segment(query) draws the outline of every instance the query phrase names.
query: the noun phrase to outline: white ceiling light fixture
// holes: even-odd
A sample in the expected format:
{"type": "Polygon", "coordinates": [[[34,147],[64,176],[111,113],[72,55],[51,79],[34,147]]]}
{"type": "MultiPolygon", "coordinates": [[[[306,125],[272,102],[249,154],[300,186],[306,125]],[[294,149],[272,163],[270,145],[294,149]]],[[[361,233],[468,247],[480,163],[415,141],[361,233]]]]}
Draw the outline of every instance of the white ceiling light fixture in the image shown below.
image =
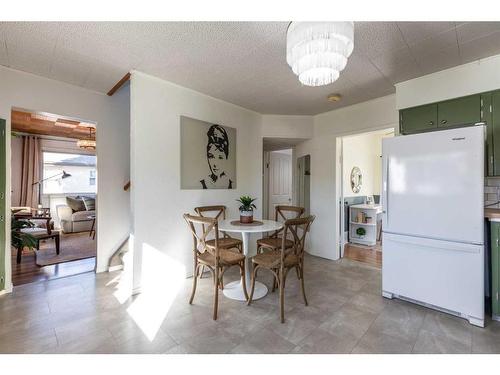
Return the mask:
{"type": "Polygon", "coordinates": [[[309,86],[321,86],[330,84],[337,80],[341,72],[346,66],[348,57],[351,55],[354,45],[354,22],[291,22],[287,31],[287,62],[297,76],[302,84],[309,86]]]}

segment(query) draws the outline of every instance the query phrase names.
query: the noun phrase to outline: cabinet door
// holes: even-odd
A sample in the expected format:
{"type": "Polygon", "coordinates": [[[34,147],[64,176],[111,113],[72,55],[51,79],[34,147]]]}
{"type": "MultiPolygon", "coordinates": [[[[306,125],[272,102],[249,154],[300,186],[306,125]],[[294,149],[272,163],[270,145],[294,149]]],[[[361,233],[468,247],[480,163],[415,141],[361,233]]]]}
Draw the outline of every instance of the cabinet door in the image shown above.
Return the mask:
{"type": "Polygon", "coordinates": [[[485,176],[494,176],[494,153],[493,130],[492,114],[491,97],[492,97],[491,93],[481,94],[481,121],[486,124],[486,137],[485,158],[486,162],[485,169],[485,176]]]}
{"type": "Polygon", "coordinates": [[[498,91],[492,92],[491,97],[492,114],[491,115],[492,132],[493,140],[493,152],[494,176],[500,176],[500,90],[498,91]]]}
{"type": "Polygon", "coordinates": [[[496,222],[491,222],[491,242],[492,282],[492,314],[495,316],[500,317],[500,303],[499,299],[500,285],[500,279],[499,275],[500,269],[500,258],[499,254],[500,250],[499,248],[500,236],[500,223],[496,222]]]}
{"type": "Polygon", "coordinates": [[[481,121],[480,110],[481,107],[480,102],[480,96],[479,94],[446,101],[438,103],[438,127],[443,127],[456,126],[476,123],[481,121]]]}
{"type": "Polygon", "coordinates": [[[402,134],[411,134],[436,129],[437,127],[437,104],[432,104],[411,108],[401,110],[400,115],[400,130],[402,134]]]}

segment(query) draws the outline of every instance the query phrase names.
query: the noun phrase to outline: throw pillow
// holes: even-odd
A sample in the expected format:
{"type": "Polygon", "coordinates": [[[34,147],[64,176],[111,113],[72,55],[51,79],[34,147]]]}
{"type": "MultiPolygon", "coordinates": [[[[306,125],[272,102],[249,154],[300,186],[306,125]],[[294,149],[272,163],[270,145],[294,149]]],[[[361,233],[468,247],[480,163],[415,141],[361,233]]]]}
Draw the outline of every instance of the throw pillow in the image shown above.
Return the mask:
{"type": "Polygon", "coordinates": [[[95,209],[95,198],[89,197],[82,197],[83,202],[87,211],[94,211],[95,209]]]}
{"type": "Polygon", "coordinates": [[[85,211],[86,210],[85,207],[83,200],[79,197],[71,197],[67,196],[66,198],[66,202],[69,207],[73,210],[73,212],[85,211]]]}

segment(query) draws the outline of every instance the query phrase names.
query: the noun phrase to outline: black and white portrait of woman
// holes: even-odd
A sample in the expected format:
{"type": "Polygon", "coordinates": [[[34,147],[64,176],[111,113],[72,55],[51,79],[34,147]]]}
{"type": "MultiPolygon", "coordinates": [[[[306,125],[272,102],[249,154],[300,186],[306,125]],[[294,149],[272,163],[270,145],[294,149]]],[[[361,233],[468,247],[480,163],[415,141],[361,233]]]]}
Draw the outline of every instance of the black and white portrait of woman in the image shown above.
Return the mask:
{"type": "Polygon", "coordinates": [[[236,169],[236,129],[181,116],[181,189],[234,189],[236,185],[235,183],[236,169]]]}

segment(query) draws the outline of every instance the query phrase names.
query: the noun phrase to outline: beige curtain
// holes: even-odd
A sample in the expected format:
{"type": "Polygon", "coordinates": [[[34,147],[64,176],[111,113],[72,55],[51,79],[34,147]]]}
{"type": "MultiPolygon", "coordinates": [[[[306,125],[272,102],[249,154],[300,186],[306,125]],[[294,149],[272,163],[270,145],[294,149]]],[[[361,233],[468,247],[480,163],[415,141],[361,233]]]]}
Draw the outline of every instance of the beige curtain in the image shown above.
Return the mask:
{"type": "Polygon", "coordinates": [[[34,183],[39,181],[41,177],[40,168],[41,161],[40,140],[37,136],[22,136],[22,161],[21,180],[20,199],[19,206],[23,206],[36,207],[38,203],[38,189],[42,187],[38,184],[33,186],[34,183]]]}

